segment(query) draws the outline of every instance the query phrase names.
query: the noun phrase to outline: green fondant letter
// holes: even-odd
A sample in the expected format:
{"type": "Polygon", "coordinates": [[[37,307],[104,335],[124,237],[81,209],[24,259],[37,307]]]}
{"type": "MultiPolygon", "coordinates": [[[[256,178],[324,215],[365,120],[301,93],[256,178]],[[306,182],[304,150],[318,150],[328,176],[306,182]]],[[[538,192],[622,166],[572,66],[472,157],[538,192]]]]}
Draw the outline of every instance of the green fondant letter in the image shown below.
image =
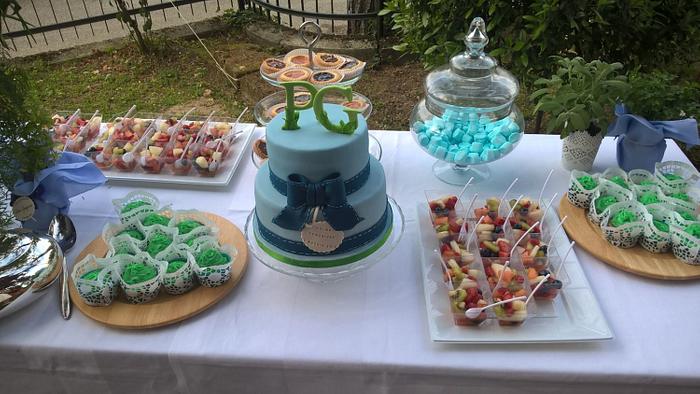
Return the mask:
{"type": "Polygon", "coordinates": [[[318,91],[311,83],[304,81],[281,82],[281,85],[285,88],[286,100],[285,115],[284,113],[285,121],[282,130],[295,130],[299,129],[298,122],[299,115],[296,110],[303,110],[311,108],[318,91]],[[311,94],[311,100],[303,106],[297,106],[294,99],[295,87],[305,88],[311,94]]]}
{"type": "Polygon", "coordinates": [[[350,87],[329,86],[319,89],[313,100],[313,106],[314,112],[319,123],[329,130],[333,132],[344,134],[353,134],[358,125],[357,118],[361,110],[346,108],[342,110],[348,114],[349,121],[347,123],[341,120],[340,120],[338,124],[333,124],[329,119],[327,114],[323,108],[323,98],[326,93],[332,91],[338,92],[345,97],[348,101],[352,101],[352,90],[350,87]]]}

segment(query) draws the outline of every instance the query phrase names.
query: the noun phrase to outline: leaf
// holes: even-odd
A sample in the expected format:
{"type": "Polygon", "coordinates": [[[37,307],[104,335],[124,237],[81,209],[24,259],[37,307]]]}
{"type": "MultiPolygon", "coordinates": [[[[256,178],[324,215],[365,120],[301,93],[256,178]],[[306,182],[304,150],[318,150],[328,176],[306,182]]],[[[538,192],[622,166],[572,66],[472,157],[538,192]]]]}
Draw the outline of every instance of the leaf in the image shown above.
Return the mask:
{"type": "Polygon", "coordinates": [[[423,53],[426,55],[428,55],[432,53],[438,49],[439,47],[440,49],[440,45],[434,45],[430,47],[423,53]]]}
{"type": "Polygon", "coordinates": [[[377,15],[380,16],[384,16],[389,14],[393,12],[393,10],[388,8],[383,8],[385,9],[380,10],[377,15]]]}
{"type": "Polygon", "coordinates": [[[542,88],[532,93],[529,97],[530,101],[534,101],[539,97],[549,92],[549,89],[547,88],[542,88]]]}

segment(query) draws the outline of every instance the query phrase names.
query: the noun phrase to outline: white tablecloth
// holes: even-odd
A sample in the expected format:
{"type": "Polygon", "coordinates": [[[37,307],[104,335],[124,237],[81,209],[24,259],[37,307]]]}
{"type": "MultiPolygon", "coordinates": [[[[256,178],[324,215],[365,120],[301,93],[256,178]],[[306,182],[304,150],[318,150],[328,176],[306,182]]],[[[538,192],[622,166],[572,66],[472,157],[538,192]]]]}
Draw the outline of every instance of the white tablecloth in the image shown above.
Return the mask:
{"type": "MultiPolygon", "coordinates": [[[[575,251],[616,337],[611,342],[526,345],[452,345],[433,343],[429,336],[418,257],[416,203],[424,200],[424,189],[459,190],[441,183],[431,174],[433,159],[419,149],[407,132],[375,132],[383,147],[388,193],[398,201],[406,218],[406,231],[398,247],[388,258],[359,275],[332,285],[317,284],[276,273],[253,259],[239,286],[216,306],[198,316],[173,326],[143,331],[122,331],[102,326],[75,311],[70,321],[63,321],[59,313],[57,289],[16,315],[0,320],[0,393],[148,393],[153,392],[176,393],[200,392],[223,393],[437,393],[496,392],[581,393],[700,392],[700,301],[700,282],[669,282],[647,279],[628,274],[601,263],[580,249],[575,251]]],[[[492,164],[492,180],[478,187],[482,190],[503,191],[516,175],[521,178],[516,193],[536,194],[550,168],[556,168],[546,195],[566,191],[568,174],[560,165],[561,144],[557,136],[527,135],[510,156],[492,164]]],[[[181,209],[194,207],[220,214],[242,228],[253,205],[253,181],[256,170],[247,155],[229,186],[218,190],[149,189],[163,201],[181,209]]],[[[69,254],[70,262],[94,238],[106,222],[115,220],[110,201],[126,194],[135,187],[106,185],[75,199],[70,213],[79,231],[78,243],[69,254]]],[[[594,167],[599,171],[615,164],[614,141],[606,137],[594,167]]],[[[674,143],[670,141],[664,160],[688,160],[674,143]]]]}

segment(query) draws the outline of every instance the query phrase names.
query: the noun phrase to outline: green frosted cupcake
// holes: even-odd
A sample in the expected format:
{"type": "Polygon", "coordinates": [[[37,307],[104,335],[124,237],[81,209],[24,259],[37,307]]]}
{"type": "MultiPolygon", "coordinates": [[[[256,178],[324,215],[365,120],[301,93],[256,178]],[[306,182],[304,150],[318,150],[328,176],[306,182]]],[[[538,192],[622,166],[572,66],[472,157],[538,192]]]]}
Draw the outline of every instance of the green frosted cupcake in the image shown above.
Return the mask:
{"type": "Polygon", "coordinates": [[[203,226],[203,224],[197,221],[193,220],[182,220],[184,221],[180,221],[177,225],[179,235],[183,235],[188,234],[193,230],[199,227],[203,226]]]}
{"type": "Polygon", "coordinates": [[[166,216],[155,213],[149,213],[142,218],[141,222],[144,226],[149,227],[154,225],[158,225],[167,226],[171,219],[166,216]]]}
{"type": "Polygon", "coordinates": [[[631,210],[622,209],[614,214],[611,219],[609,223],[614,227],[619,227],[625,224],[634,222],[634,221],[638,220],[637,216],[631,210]]]}
{"type": "Polygon", "coordinates": [[[137,200],[129,203],[123,206],[122,210],[121,208],[121,213],[124,214],[134,210],[143,206],[149,205],[149,203],[145,201],[141,200],[137,200]]]}
{"type": "Polygon", "coordinates": [[[175,272],[182,268],[187,262],[186,260],[182,259],[174,259],[170,261],[169,260],[167,268],[166,273],[170,274],[175,272]]]}
{"type": "Polygon", "coordinates": [[[588,175],[583,175],[585,176],[578,177],[577,180],[585,190],[591,190],[595,189],[598,185],[598,183],[592,176],[588,175]]]}
{"type": "Polygon", "coordinates": [[[616,203],[620,201],[614,196],[607,195],[603,195],[596,199],[595,198],[594,204],[597,211],[597,212],[601,212],[601,213],[611,205],[616,203]]]}
{"type": "Polygon", "coordinates": [[[610,181],[615,184],[629,190],[630,188],[625,179],[621,176],[614,176],[608,179],[610,181]]]}
{"type": "Polygon", "coordinates": [[[172,244],[172,238],[164,234],[160,233],[156,233],[151,236],[148,240],[146,248],[146,251],[150,256],[155,257],[159,253],[163,251],[172,244]]]}
{"type": "Polygon", "coordinates": [[[141,232],[139,230],[133,229],[129,229],[121,232],[116,235],[116,236],[127,235],[130,237],[135,239],[141,241],[145,239],[145,235],[141,232]]]}
{"type": "Polygon", "coordinates": [[[155,267],[139,263],[134,263],[127,263],[122,274],[122,278],[124,282],[130,285],[133,285],[149,281],[157,277],[158,273],[157,269],[155,267]]]}

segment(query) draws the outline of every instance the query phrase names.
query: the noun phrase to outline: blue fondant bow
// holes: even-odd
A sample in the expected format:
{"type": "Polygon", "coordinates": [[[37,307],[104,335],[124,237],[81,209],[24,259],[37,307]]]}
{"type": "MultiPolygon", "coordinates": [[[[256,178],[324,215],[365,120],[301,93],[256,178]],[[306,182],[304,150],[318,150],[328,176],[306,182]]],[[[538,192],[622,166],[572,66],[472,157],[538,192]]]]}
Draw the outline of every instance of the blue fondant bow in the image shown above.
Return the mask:
{"type": "Polygon", "coordinates": [[[696,119],[691,118],[671,121],[649,121],[640,116],[629,114],[627,108],[622,103],[615,106],[616,119],[608,129],[608,136],[618,137],[617,150],[617,157],[619,166],[628,171],[635,168],[642,168],[653,171],[654,163],[662,160],[666,146],[665,138],[672,138],[692,146],[700,144],[696,119]]]}
{"type": "Polygon", "coordinates": [[[353,207],[347,203],[345,184],[337,172],[316,183],[312,182],[307,178],[298,174],[290,174],[287,182],[287,206],[273,219],[273,223],[285,229],[299,231],[309,222],[315,208],[319,207],[321,214],[334,230],[341,231],[351,229],[364,218],[359,217],[353,207]]]}

